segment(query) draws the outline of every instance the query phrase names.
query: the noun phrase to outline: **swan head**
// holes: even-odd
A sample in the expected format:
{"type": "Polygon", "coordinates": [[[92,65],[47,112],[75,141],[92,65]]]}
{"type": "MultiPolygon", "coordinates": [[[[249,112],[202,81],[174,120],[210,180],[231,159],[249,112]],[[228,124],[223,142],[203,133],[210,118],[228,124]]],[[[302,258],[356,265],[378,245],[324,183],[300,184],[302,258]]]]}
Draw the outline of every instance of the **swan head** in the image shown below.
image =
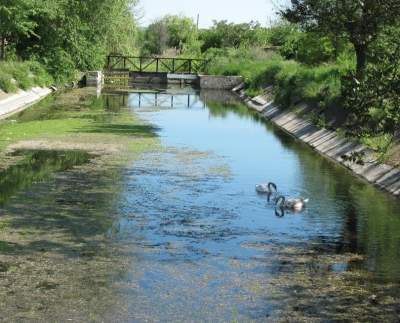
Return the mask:
{"type": "Polygon", "coordinates": [[[270,192],[277,192],[277,185],[275,183],[271,182],[268,183],[268,188],[270,192]]]}

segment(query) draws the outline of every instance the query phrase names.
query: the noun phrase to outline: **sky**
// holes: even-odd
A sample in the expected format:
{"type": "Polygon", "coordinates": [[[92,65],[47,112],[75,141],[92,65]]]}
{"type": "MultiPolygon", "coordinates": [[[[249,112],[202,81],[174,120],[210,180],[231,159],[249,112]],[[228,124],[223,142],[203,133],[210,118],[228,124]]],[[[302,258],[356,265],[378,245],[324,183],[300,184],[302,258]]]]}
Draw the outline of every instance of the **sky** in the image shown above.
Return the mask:
{"type": "Polygon", "coordinates": [[[157,18],[161,17],[167,14],[181,14],[192,17],[195,21],[198,13],[200,16],[199,24],[201,28],[206,28],[212,25],[212,20],[227,20],[230,22],[238,23],[254,21],[258,21],[263,25],[267,25],[276,18],[275,12],[277,11],[277,7],[287,0],[195,0],[140,0],[139,6],[141,13],[140,23],[144,26],[146,26],[157,18]]]}

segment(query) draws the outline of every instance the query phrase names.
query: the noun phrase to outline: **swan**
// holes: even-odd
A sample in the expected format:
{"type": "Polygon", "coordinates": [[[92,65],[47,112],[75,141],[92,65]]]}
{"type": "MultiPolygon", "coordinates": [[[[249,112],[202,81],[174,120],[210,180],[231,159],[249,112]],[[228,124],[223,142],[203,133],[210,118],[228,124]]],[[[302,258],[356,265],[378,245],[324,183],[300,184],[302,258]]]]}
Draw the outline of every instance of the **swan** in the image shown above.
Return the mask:
{"type": "Polygon", "coordinates": [[[277,191],[277,187],[275,183],[270,182],[267,184],[260,184],[256,185],[256,190],[258,193],[267,194],[276,193],[277,191]]]}
{"type": "Polygon", "coordinates": [[[284,209],[291,210],[295,212],[301,212],[306,206],[306,205],[309,201],[309,199],[301,198],[303,197],[297,198],[288,198],[288,199],[283,196],[279,196],[276,200],[276,206],[282,209],[283,210],[284,209]]]}

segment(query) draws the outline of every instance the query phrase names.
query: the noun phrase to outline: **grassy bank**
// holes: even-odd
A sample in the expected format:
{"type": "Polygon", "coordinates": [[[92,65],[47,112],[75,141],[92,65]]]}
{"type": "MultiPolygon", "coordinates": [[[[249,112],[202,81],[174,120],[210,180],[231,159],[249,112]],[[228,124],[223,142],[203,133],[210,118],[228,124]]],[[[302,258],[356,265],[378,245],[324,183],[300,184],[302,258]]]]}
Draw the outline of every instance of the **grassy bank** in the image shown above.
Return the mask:
{"type": "Polygon", "coordinates": [[[0,123],[0,151],[16,149],[75,149],[84,150],[98,154],[112,154],[116,152],[132,152],[136,153],[153,148],[157,145],[157,140],[154,127],[143,122],[118,102],[113,102],[111,98],[97,98],[93,90],[84,88],[61,93],[47,98],[38,104],[14,117],[10,120],[5,120],[0,123]]]}
{"type": "Polygon", "coordinates": [[[241,59],[236,57],[231,59],[227,58],[216,60],[210,71],[212,74],[231,75],[240,75],[245,78],[247,95],[254,96],[262,93],[264,88],[269,85],[274,85],[275,89],[275,100],[283,106],[288,107],[301,101],[306,102],[325,107],[332,106],[340,100],[340,91],[341,87],[340,78],[347,69],[347,65],[341,65],[332,63],[315,66],[308,66],[292,60],[286,60],[277,54],[260,59],[249,57],[245,57],[241,59]]]}
{"type": "MultiPolygon", "coordinates": [[[[216,58],[209,72],[213,74],[228,75],[240,75],[244,77],[246,85],[246,93],[252,97],[262,94],[267,86],[274,85],[274,100],[284,109],[294,108],[299,102],[306,102],[313,109],[305,117],[311,119],[316,125],[327,128],[336,129],[342,133],[346,122],[346,117],[349,112],[343,108],[341,91],[342,87],[341,79],[354,67],[353,60],[346,58],[340,58],[335,62],[316,65],[308,65],[292,60],[286,60],[277,54],[269,55],[249,52],[239,55],[238,53],[216,58]]],[[[387,135],[369,135],[361,136],[357,139],[377,152],[381,160],[397,166],[400,162],[398,145],[393,142],[393,136],[387,135]]]]}
{"type": "Polygon", "coordinates": [[[53,79],[47,72],[43,66],[37,62],[33,61],[26,61],[24,62],[0,62],[0,89],[7,93],[13,93],[20,89],[27,90],[34,86],[47,86],[53,83],[53,79]]]}

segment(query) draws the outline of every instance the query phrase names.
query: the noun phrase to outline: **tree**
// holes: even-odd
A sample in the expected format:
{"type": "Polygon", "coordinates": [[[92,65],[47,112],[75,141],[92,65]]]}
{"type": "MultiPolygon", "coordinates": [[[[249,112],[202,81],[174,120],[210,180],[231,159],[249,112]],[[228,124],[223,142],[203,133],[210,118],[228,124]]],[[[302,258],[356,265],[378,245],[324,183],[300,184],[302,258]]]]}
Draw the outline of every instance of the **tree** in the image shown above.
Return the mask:
{"type": "Polygon", "coordinates": [[[174,48],[182,53],[196,46],[196,43],[198,38],[196,25],[192,19],[184,16],[167,15],[162,18],[155,21],[149,25],[144,34],[144,42],[143,51],[152,54],[161,54],[168,48],[174,48]]]}
{"type": "Polygon", "coordinates": [[[189,17],[169,15],[164,18],[165,23],[167,27],[169,37],[168,38],[168,47],[179,49],[182,53],[186,49],[191,47],[196,41],[198,36],[197,33],[197,27],[193,20],[189,17]]]}
{"type": "Polygon", "coordinates": [[[371,44],[375,41],[379,34],[385,27],[395,23],[399,19],[400,13],[400,0],[291,0],[291,7],[281,11],[281,15],[289,21],[294,23],[298,23],[307,30],[318,31],[326,34],[345,35],[353,45],[357,59],[357,75],[360,79],[364,74],[367,62],[368,52],[371,44]]]}
{"type": "Polygon", "coordinates": [[[380,35],[379,40],[373,44],[373,53],[370,58],[370,63],[367,67],[365,73],[365,77],[360,81],[350,75],[343,83],[343,91],[345,102],[345,106],[350,112],[350,116],[348,122],[348,128],[352,135],[365,136],[376,136],[389,135],[394,139],[400,135],[400,96],[399,92],[400,86],[400,44],[398,40],[400,36],[400,26],[388,28],[380,35]]]}
{"type": "Polygon", "coordinates": [[[169,35],[167,26],[165,20],[161,19],[155,21],[149,25],[145,32],[144,39],[145,37],[144,44],[142,50],[146,53],[159,55],[163,53],[168,47],[169,35]]]}
{"type": "Polygon", "coordinates": [[[16,42],[18,37],[20,36],[32,34],[35,24],[30,18],[33,12],[33,8],[29,5],[31,4],[26,0],[2,0],[0,7],[0,59],[4,60],[6,56],[6,45],[16,42]]]}
{"type": "Polygon", "coordinates": [[[264,46],[268,41],[269,34],[266,28],[262,28],[259,23],[255,22],[237,24],[229,23],[225,20],[221,21],[214,21],[213,27],[208,30],[203,31],[200,35],[200,38],[203,42],[202,50],[203,52],[211,48],[223,48],[230,47],[234,48],[264,46]]]}
{"type": "Polygon", "coordinates": [[[19,10],[23,12],[31,28],[23,33],[14,30],[9,37],[15,39],[16,52],[19,57],[25,59],[34,59],[44,64],[54,77],[60,81],[64,78],[74,77],[74,70],[86,70],[102,68],[107,54],[116,51],[128,54],[133,52],[135,43],[136,29],[135,19],[133,12],[137,0],[7,0],[9,2],[5,7],[8,12],[14,9],[17,3],[29,3],[31,10],[23,10],[18,6],[19,10]]]}

